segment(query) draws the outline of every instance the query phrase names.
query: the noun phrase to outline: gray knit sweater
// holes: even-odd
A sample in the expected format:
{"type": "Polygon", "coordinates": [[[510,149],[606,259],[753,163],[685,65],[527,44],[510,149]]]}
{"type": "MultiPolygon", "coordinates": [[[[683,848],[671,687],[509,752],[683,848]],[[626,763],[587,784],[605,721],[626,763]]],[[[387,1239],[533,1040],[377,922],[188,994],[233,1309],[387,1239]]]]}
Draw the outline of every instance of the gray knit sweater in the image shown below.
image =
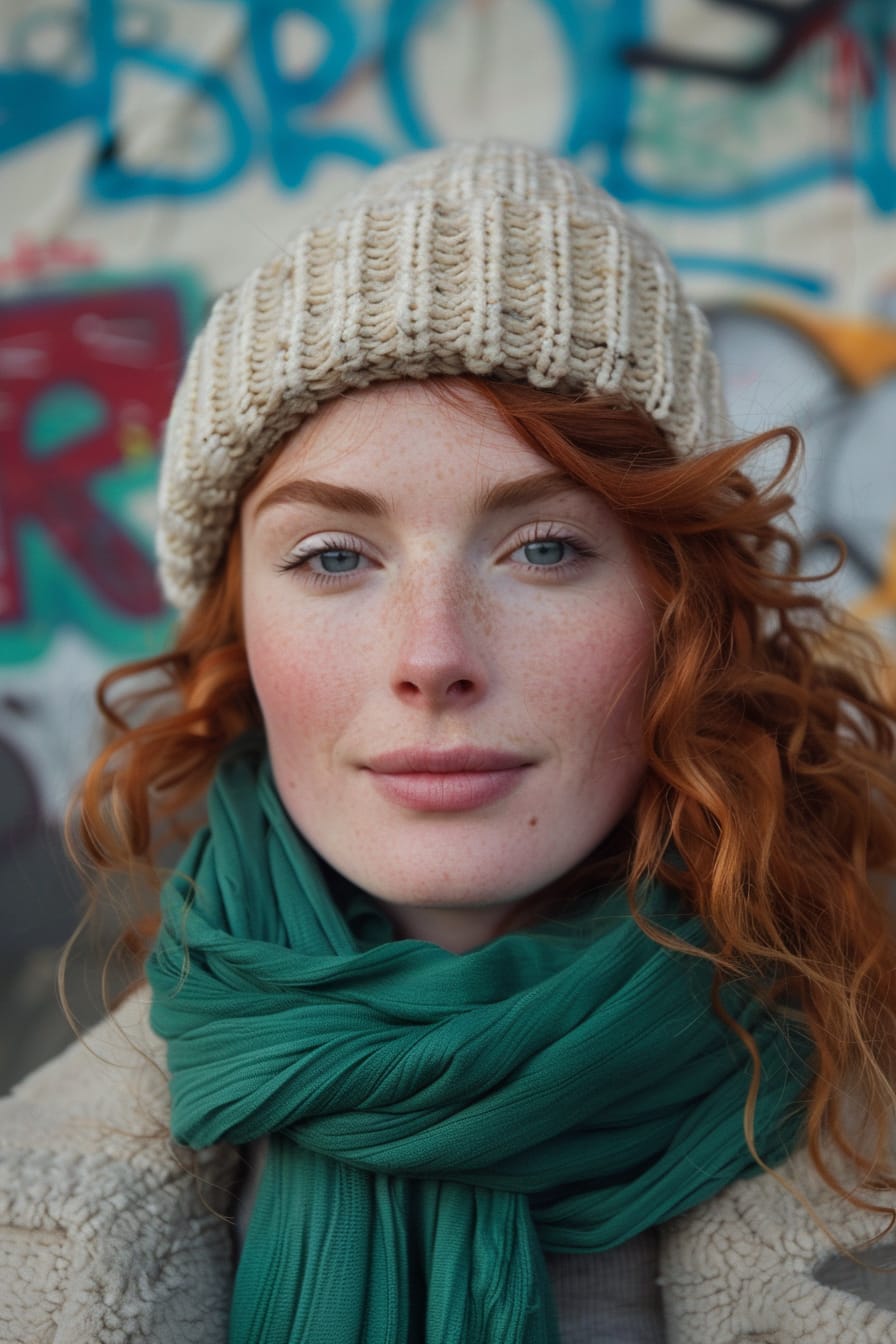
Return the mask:
{"type": "MultiPolygon", "coordinates": [[[[233,1217],[243,1164],[237,1151],[223,1144],[193,1157],[167,1138],[168,1103],[163,1044],[148,1028],[143,994],[22,1083],[0,1106],[0,1341],[33,1344],[225,1344],[234,1260],[233,1217]]],[[[657,1229],[654,1236],[660,1274],[653,1275],[651,1237],[637,1247],[643,1292],[660,1291],[666,1344],[896,1344],[896,1274],[875,1272],[874,1265],[896,1264],[896,1230],[858,1267],[839,1255],[800,1201],[769,1174],[736,1182],[703,1206],[657,1229]]],[[[593,1293],[613,1264],[601,1257],[564,1257],[549,1266],[566,1339],[621,1344],[631,1324],[606,1301],[594,1302],[593,1293]]],[[[779,1170],[812,1204],[843,1246],[853,1248],[882,1229],[886,1221],[839,1200],[816,1176],[804,1152],[779,1170]]],[[[641,1311],[639,1330],[652,1317],[641,1311]]]]}

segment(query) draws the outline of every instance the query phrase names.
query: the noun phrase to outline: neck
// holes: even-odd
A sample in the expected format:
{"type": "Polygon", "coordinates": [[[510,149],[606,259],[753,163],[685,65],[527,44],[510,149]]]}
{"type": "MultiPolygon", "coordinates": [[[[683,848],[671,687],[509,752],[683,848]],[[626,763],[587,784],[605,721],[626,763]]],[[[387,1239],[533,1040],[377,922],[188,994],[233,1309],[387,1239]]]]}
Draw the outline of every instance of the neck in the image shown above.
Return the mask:
{"type": "Polygon", "coordinates": [[[402,905],[377,899],[377,903],[391,921],[399,938],[417,939],[432,943],[448,951],[459,954],[474,950],[492,940],[500,921],[507,914],[507,905],[502,903],[457,907],[423,907],[402,905]]]}
{"type": "MultiPolygon", "coordinates": [[[[415,939],[432,943],[458,955],[473,950],[492,940],[500,922],[508,913],[509,903],[495,903],[456,907],[440,906],[423,907],[396,903],[365,893],[389,921],[397,938],[415,939]]],[[[345,910],[345,905],[352,893],[361,890],[318,853],[317,857],[334,900],[345,910]]]]}

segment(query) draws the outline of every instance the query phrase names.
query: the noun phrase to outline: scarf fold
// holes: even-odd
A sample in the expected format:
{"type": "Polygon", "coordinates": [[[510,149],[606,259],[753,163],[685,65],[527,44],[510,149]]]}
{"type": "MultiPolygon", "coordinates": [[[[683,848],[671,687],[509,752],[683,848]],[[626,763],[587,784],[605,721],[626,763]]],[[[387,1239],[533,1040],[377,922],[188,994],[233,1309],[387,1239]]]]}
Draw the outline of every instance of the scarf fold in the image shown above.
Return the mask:
{"type": "MultiPolygon", "coordinates": [[[[263,742],[246,738],[225,753],[209,796],[209,825],[196,836],[162,894],[162,925],[146,968],[153,995],[151,1025],[168,1042],[173,1136],[192,1148],[272,1137],[235,1281],[229,1338],[242,1344],[559,1344],[544,1252],[605,1250],[702,1202],[739,1177],[759,1172],[745,1143],[742,1116],[752,1070],[746,1048],[710,1009],[711,962],[657,945],[632,921],[624,891],[607,888],[582,901],[581,911],[500,938],[461,956],[419,940],[395,940],[388,918],[361,892],[339,907],[328,891],[320,866],[292,825],[277,795],[263,742]]],[[[800,1136],[810,1053],[808,1040],[740,987],[725,986],[721,1001],[757,1043],[763,1068],[754,1125],[758,1153],[770,1167],[782,1161],[800,1136]]],[[[680,909],[676,893],[657,883],[641,896],[647,917],[697,947],[708,944],[704,927],[680,909]]]]}

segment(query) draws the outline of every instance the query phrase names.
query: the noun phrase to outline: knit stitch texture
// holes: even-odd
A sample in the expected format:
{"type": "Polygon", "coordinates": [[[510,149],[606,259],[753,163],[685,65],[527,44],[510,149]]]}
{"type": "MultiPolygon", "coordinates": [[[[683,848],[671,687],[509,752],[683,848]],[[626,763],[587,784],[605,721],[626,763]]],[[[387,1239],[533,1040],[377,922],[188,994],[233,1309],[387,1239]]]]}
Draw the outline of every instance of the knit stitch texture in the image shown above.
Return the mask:
{"type": "Polygon", "coordinates": [[[192,350],[172,408],[164,445],[157,545],[162,586],[173,605],[189,610],[207,585],[226,545],[240,489],[279,441],[324,401],[348,388],[386,380],[469,373],[569,392],[618,394],[639,406],[661,425],[672,445],[683,454],[725,436],[726,422],[718,371],[704,314],[688,299],[664,250],[634,217],[569,163],[520,144],[483,142],[453,145],[402,158],[372,173],[348,199],[318,216],[271,260],[218,299],[192,350]]]}

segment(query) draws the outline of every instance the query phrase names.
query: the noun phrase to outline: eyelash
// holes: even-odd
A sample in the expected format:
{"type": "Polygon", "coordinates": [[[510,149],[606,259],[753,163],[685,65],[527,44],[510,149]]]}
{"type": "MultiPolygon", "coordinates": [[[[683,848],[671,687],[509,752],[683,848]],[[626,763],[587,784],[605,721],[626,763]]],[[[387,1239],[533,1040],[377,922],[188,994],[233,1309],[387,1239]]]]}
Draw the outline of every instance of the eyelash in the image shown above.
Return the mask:
{"type": "MultiPolygon", "coordinates": [[[[587,561],[598,556],[598,552],[578,539],[550,525],[535,534],[521,538],[513,549],[548,541],[564,544],[575,552],[575,559],[556,566],[542,566],[525,563],[523,567],[529,572],[544,576],[564,577],[587,561]]],[[[282,573],[305,569],[303,577],[314,583],[328,585],[356,577],[358,570],[337,574],[314,571],[308,567],[308,562],[320,555],[336,552],[347,552],[364,556],[362,552],[345,537],[326,537],[318,547],[297,557],[289,557],[275,567],[282,573]]]]}

